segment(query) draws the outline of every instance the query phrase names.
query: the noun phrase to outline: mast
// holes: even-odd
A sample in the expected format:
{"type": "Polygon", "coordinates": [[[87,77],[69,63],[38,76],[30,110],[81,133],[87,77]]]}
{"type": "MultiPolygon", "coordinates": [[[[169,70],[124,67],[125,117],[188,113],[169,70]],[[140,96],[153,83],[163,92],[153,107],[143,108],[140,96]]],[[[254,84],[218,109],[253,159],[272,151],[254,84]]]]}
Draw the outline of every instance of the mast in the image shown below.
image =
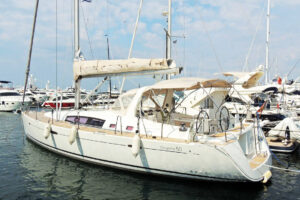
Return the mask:
{"type": "MultiPolygon", "coordinates": [[[[81,55],[80,51],[79,34],[79,0],[74,0],[74,49],[74,61],[78,61],[79,60],[81,55]]],[[[79,109],[80,107],[80,83],[81,79],[80,78],[75,81],[75,109],[79,109]]]]}
{"type": "Polygon", "coordinates": [[[266,53],[265,70],[265,83],[266,85],[269,81],[269,45],[270,29],[270,0],[268,0],[267,13],[267,25],[266,46],[266,53]]]}
{"type": "MultiPolygon", "coordinates": [[[[110,60],[110,55],[109,40],[108,35],[106,35],[107,37],[107,59],[110,60]]],[[[111,77],[109,77],[109,96],[111,99],[111,77]]]]}
{"type": "Polygon", "coordinates": [[[31,59],[33,43],[34,39],[35,30],[37,14],[38,10],[39,0],[36,0],[35,11],[33,23],[31,39],[30,44],[30,48],[28,58],[26,73],[24,88],[22,104],[24,105],[24,102],[26,90],[28,79],[30,68],[31,59]]]}
{"type": "Polygon", "coordinates": [[[79,41],[79,27],[80,29],[79,24],[79,0],[74,0],[74,49],[75,47],[74,52],[74,57],[75,59],[79,59],[80,46],[79,41]]]}
{"type": "MultiPolygon", "coordinates": [[[[171,38],[172,18],[171,20],[172,14],[171,12],[172,8],[172,0],[169,0],[168,7],[168,25],[167,40],[167,46],[166,44],[167,48],[166,57],[167,60],[171,59],[171,38]]],[[[167,76],[167,80],[169,80],[170,79],[170,75],[168,74],[167,76]]]]}

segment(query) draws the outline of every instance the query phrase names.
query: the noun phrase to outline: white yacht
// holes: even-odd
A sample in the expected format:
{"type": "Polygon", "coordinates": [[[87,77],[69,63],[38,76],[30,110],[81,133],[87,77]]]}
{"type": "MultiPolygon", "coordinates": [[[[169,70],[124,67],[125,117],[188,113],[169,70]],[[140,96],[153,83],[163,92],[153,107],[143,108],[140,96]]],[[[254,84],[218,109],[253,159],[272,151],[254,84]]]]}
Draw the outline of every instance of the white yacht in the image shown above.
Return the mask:
{"type": "Polygon", "coordinates": [[[114,167],[126,170],[171,176],[183,178],[241,182],[245,181],[256,182],[262,181],[267,182],[271,175],[269,166],[272,162],[270,152],[265,138],[260,129],[255,128],[255,122],[250,120],[237,125],[230,129],[222,131],[217,119],[206,118],[201,115],[190,115],[182,113],[181,102],[174,103],[173,97],[174,91],[184,91],[193,90],[205,87],[228,87],[228,83],[220,80],[206,80],[194,78],[185,78],[183,79],[174,79],[160,82],[154,85],[130,91],[121,95],[110,110],[74,110],[62,111],[58,114],[59,118],[55,118],[57,113],[28,111],[23,113],[22,117],[26,135],[31,140],[41,146],[60,154],[87,162],[114,167]],[[177,108],[181,108],[179,113],[177,108]]]}
{"type": "MultiPolygon", "coordinates": [[[[23,98],[18,91],[14,90],[12,86],[12,82],[8,81],[0,81],[0,111],[17,111],[15,110],[21,109],[22,105],[23,98]]],[[[31,104],[31,100],[29,97],[25,97],[24,102],[24,106],[26,107],[31,104]]]]}

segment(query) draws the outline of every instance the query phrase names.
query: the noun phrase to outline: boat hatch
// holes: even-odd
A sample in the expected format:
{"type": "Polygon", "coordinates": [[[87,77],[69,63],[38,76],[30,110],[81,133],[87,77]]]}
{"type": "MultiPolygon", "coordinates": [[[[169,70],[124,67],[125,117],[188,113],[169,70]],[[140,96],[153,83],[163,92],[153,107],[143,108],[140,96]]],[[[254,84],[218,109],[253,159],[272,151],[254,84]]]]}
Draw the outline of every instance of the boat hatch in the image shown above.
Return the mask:
{"type": "Polygon", "coordinates": [[[77,124],[91,126],[95,127],[100,128],[104,125],[105,121],[105,120],[97,118],[82,116],[67,116],[65,120],[65,121],[75,124],[77,124]]]}

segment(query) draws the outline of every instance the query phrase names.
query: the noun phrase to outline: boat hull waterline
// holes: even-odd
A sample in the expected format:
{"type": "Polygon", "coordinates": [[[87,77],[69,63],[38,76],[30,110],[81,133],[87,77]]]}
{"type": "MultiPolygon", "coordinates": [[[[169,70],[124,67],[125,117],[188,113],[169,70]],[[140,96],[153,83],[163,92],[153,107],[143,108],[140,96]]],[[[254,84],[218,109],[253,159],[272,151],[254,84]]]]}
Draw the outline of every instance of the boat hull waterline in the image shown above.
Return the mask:
{"type": "Polygon", "coordinates": [[[222,148],[210,145],[197,143],[184,143],[168,142],[160,140],[146,139],[141,139],[141,148],[137,157],[133,156],[131,148],[132,146],[132,137],[127,137],[107,134],[99,129],[99,132],[92,132],[84,131],[79,129],[75,142],[71,145],[68,141],[70,129],[62,126],[51,125],[51,135],[46,139],[43,134],[45,129],[49,123],[42,122],[23,112],[22,116],[25,132],[28,139],[45,148],[59,154],[86,162],[95,164],[108,166],[125,170],[182,178],[193,179],[221,181],[240,182],[247,182],[245,181],[258,182],[262,180],[261,172],[269,172],[267,166],[272,164],[271,157],[267,157],[264,162],[265,164],[253,169],[249,166],[239,166],[237,163],[238,159],[242,159],[229,154],[230,150],[236,148],[235,151],[241,151],[235,142],[222,148]]]}

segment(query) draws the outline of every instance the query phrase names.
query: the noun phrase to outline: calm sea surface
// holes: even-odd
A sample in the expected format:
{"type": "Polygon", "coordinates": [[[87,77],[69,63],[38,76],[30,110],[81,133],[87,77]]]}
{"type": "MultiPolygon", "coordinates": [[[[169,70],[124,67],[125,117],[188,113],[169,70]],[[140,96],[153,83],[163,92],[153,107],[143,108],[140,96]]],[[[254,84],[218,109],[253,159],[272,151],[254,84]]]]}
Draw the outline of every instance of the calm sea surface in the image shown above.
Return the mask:
{"type": "MultiPolygon", "coordinates": [[[[60,156],[47,151],[39,147],[27,140],[24,136],[24,132],[20,115],[11,113],[0,113],[0,199],[112,199],[222,199],[296,199],[300,199],[300,174],[295,172],[287,172],[279,170],[272,170],[273,175],[272,180],[268,185],[256,184],[238,184],[205,182],[185,181],[173,179],[169,179],[135,174],[87,164],[60,156]]],[[[285,165],[289,165],[289,169],[300,170],[300,149],[292,155],[280,154],[275,154],[285,165]]],[[[283,166],[273,159],[274,165],[279,167],[283,166]]]]}

